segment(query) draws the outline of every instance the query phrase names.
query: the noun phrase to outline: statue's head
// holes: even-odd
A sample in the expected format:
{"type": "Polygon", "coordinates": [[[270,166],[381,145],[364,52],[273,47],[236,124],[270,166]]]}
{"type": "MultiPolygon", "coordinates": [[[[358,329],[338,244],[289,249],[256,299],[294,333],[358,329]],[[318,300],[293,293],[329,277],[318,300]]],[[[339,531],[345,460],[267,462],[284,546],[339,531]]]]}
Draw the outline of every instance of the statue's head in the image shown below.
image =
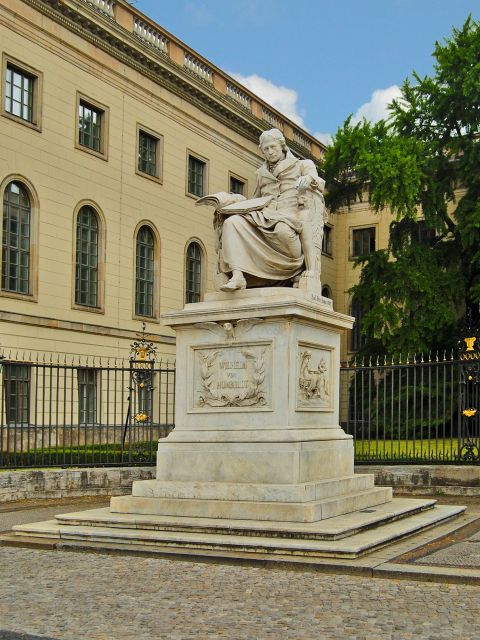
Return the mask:
{"type": "Polygon", "coordinates": [[[279,129],[274,128],[267,131],[265,131],[260,135],[259,142],[259,146],[267,161],[272,163],[277,162],[286,155],[288,149],[286,143],[284,135],[279,129]]]}

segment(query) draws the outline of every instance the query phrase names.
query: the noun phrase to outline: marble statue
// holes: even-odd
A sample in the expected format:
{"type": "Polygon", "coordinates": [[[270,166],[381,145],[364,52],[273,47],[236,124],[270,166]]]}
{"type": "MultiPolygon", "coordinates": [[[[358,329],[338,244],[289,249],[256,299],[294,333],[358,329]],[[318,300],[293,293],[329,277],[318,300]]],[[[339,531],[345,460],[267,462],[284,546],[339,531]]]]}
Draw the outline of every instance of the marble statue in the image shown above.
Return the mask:
{"type": "Polygon", "coordinates": [[[257,184],[252,200],[246,200],[241,196],[230,194],[215,194],[201,199],[197,204],[216,204],[216,212],[214,226],[216,233],[218,260],[217,288],[227,292],[261,286],[297,286],[301,280],[311,279],[320,284],[320,266],[325,207],[323,196],[324,180],[319,177],[313,161],[299,159],[289,150],[282,132],[276,128],[261,133],[259,145],[266,160],[257,171],[257,184]]]}

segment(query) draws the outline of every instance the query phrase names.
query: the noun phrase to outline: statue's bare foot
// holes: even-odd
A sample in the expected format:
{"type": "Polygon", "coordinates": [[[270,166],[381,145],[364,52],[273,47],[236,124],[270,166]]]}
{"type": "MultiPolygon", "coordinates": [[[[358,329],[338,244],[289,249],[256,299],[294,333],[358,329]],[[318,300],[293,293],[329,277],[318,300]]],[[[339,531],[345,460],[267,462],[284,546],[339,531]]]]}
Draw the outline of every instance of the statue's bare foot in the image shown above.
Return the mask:
{"type": "Polygon", "coordinates": [[[247,284],[245,278],[241,275],[233,275],[231,279],[225,284],[220,287],[221,290],[226,292],[231,291],[245,289],[247,284]]]}

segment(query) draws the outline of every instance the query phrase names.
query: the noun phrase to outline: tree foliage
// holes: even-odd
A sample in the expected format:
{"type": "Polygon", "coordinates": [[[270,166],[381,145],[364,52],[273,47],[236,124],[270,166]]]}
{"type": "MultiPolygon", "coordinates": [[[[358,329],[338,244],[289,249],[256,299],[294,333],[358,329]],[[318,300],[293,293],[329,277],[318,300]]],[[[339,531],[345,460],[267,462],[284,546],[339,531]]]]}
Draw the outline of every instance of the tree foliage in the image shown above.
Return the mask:
{"type": "Polygon", "coordinates": [[[457,324],[468,306],[474,309],[477,322],[480,295],[480,24],[469,17],[461,29],[454,29],[451,37],[443,43],[436,43],[434,53],[434,75],[422,77],[415,73],[403,83],[401,97],[390,104],[390,117],[373,124],[365,121],[355,124],[349,118],[335,135],[323,166],[328,188],[328,205],[333,212],[367,198],[375,211],[389,210],[393,216],[388,247],[357,260],[362,269],[360,282],[350,291],[365,313],[361,328],[368,337],[364,349],[365,353],[423,351],[453,344],[457,324]],[[427,242],[419,236],[419,218],[429,232],[427,242]]]}

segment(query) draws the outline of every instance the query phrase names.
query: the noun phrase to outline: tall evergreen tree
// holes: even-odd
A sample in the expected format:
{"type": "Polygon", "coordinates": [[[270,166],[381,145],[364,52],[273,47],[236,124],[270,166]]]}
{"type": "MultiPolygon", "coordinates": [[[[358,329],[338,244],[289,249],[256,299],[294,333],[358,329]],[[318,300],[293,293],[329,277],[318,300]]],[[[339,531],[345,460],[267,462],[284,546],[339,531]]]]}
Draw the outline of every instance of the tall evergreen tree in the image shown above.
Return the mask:
{"type": "Polygon", "coordinates": [[[371,354],[423,351],[453,345],[457,324],[468,306],[474,310],[475,321],[479,322],[480,283],[480,24],[469,17],[461,29],[454,29],[451,37],[443,43],[435,43],[433,76],[421,77],[416,73],[403,84],[401,97],[389,106],[389,119],[372,124],[366,121],[353,125],[349,118],[338,131],[326,156],[324,167],[328,190],[328,205],[333,212],[366,197],[377,212],[388,210],[393,214],[388,247],[357,260],[362,270],[359,283],[350,291],[363,310],[362,329],[366,338],[363,352],[371,354]]]}

